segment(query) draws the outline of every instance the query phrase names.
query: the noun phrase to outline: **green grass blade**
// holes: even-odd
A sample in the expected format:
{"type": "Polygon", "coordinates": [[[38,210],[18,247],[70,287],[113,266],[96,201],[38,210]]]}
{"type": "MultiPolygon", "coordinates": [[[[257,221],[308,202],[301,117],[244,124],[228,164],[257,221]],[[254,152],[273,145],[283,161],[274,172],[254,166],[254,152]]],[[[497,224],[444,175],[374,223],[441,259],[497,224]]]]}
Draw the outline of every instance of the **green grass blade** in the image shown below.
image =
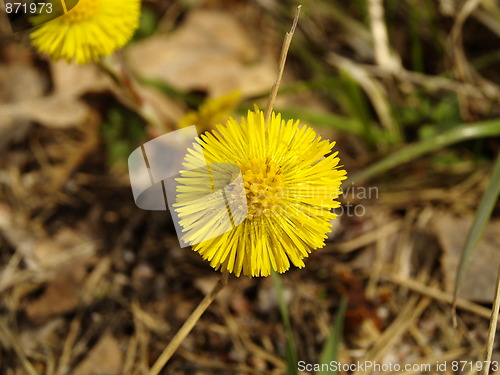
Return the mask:
{"type": "MultiPolygon", "coordinates": [[[[345,311],[346,313],[348,299],[346,296],[342,296],[335,320],[331,327],[330,334],[322,350],[320,358],[320,364],[328,364],[333,361],[338,361],[338,356],[344,325],[345,311]]],[[[322,371],[317,372],[317,375],[330,375],[333,373],[329,371],[322,371]]]]}
{"type": "Polygon", "coordinates": [[[363,125],[363,134],[366,140],[374,147],[376,146],[377,138],[373,131],[374,127],[372,123],[372,117],[369,104],[362,89],[349,72],[345,69],[341,69],[340,73],[345,91],[345,99],[347,100],[340,102],[345,106],[351,117],[355,118],[363,125]]]}
{"type": "Polygon", "coordinates": [[[282,118],[289,119],[300,119],[301,123],[316,127],[325,126],[329,127],[333,129],[362,136],[363,136],[364,129],[363,124],[356,119],[340,116],[325,112],[314,111],[310,111],[301,108],[295,109],[286,108],[275,111],[282,114],[282,118]]]}
{"type": "Polygon", "coordinates": [[[408,6],[410,15],[409,19],[410,33],[410,47],[413,70],[422,73],[425,71],[424,66],[423,50],[422,46],[420,29],[422,21],[420,13],[421,3],[417,4],[408,6]]]}
{"type": "Polygon", "coordinates": [[[500,194],[500,152],[494,166],[490,182],[479,204],[472,227],[469,232],[462,254],[456,277],[455,284],[454,297],[456,298],[457,294],[466,274],[468,266],[474,254],[477,245],[488,222],[500,194]]]}
{"type": "Polygon", "coordinates": [[[468,140],[500,136],[500,119],[460,125],[435,137],[407,146],[379,161],[353,176],[349,180],[353,183],[366,180],[390,170],[395,167],[406,163],[428,153],[433,152],[454,144],[468,140]]]}
{"type": "Polygon", "coordinates": [[[287,375],[297,375],[298,360],[295,341],[293,336],[287,303],[285,301],[283,285],[279,275],[273,270],[272,275],[273,283],[276,290],[280,310],[282,318],[285,328],[286,335],[287,359],[287,375]]]}

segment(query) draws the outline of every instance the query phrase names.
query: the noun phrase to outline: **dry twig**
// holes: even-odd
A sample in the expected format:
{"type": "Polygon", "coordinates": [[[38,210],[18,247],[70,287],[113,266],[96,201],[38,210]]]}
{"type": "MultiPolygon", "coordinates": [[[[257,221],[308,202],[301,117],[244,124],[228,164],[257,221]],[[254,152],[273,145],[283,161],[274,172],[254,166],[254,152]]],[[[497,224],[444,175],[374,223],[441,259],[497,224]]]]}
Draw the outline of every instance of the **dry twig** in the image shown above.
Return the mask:
{"type": "Polygon", "coordinates": [[[270,93],[266,107],[265,118],[266,125],[269,122],[277,95],[282,78],[288,53],[291,43],[298,21],[300,14],[301,6],[300,4],[297,8],[295,17],[290,31],[286,35],[283,44],[280,59],[278,71],[278,77],[270,93]]]}

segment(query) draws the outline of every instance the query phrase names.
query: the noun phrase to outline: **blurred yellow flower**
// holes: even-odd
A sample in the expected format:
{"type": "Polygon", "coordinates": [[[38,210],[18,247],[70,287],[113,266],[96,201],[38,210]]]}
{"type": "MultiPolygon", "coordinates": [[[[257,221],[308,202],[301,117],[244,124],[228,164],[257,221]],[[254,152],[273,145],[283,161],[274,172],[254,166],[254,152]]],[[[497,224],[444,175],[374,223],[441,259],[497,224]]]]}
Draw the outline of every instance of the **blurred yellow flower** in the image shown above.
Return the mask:
{"type": "Polygon", "coordinates": [[[335,215],[332,210],[340,205],[336,199],[340,193],[341,182],[346,178],[346,171],[339,168],[339,159],[332,149],[336,143],[321,139],[311,127],[299,125],[299,121],[282,120],[280,114],[274,115],[266,126],[262,111],[249,111],[247,117],[238,122],[231,118],[225,125],[217,125],[215,130],[201,136],[185,158],[183,171],[178,179],[176,209],[179,216],[179,223],[184,233],[183,241],[189,244],[216,269],[240,275],[255,276],[269,276],[272,269],[280,273],[287,271],[291,263],[300,268],[304,266],[303,260],[312,250],[323,247],[335,215]],[[239,190],[226,188],[223,197],[223,209],[218,209],[209,198],[215,184],[227,174],[227,181],[234,179],[234,168],[220,169],[220,165],[234,165],[236,170],[241,172],[243,201],[246,205],[244,211],[235,209],[242,201],[231,195],[239,190]],[[234,225],[224,229],[225,233],[211,237],[221,226],[222,210],[225,214],[228,208],[231,213],[231,221],[234,225]],[[211,183],[203,178],[203,166],[209,165],[211,183]]]}
{"type": "Polygon", "coordinates": [[[236,90],[232,92],[215,98],[210,98],[203,102],[197,111],[190,111],[179,120],[179,128],[187,127],[192,125],[196,125],[199,132],[203,132],[211,129],[214,125],[224,121],[228,118],[235,109],[241,99],[241,95],[240,91],[236,90]]]}
{"type": "Polygon", "coordinates": [[[79,64],[83,64],[99,60],[100,57],[109,55],[126,44],[133,35],[139,24],[140,8],[140,0],[80,0],[76,6],[63,15],[42,25],[31,33],[32,44],[41,52],[47,54],[54,60],[64,59],[69,62],[74,61],[79,64]]]}

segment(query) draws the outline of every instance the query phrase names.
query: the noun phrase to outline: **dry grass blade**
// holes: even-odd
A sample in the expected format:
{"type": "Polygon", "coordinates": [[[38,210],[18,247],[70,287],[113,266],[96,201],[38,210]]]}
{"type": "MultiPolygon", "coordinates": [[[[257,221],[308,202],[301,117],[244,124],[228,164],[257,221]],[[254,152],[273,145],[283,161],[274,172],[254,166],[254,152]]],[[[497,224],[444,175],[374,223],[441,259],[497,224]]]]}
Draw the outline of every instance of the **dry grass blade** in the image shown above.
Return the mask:
{"type": "Polygon", "coordinates": [[[492,310],[489,329],[486,349],[484,358],[485,364],[482,374],[484,375],[488,375],[490,366],[490,362],[492,357],[493,348],[495,341],[495,335],[497,327],[499,313],[500,303],[500,266],[499,266],[495,296],[492,310]]]}
{"type": "Polygon", "coordinates": [[[70,367],[70,363],[72,358],[72,353],[77,337],[80,332],[81,328],[81,318],[80,314],[75,316],[71,322],[67,336],[64,342],[63,350],[58,363],[57,369],[55,373],[57,375],[61,375],[66,373],[70,367]]]}
{"type": "MultiPolygon", "coordinates": [[[[453,301],[453,295],[414,280],[408,279],[393,275],[388,275],[387,278],[391,281],[400,285],[437,300],[451,305],[453,301]]],[[[466,300],[461,299],[457,299],[456,306],[462,309],[473,313],[484,318],[489,319],[491,315],[491,310],[482,306],[466,300]]]]}
{"type": "Polygon", "coordinates": [[[402,136],[398,126],[393,116],[386,89],[379,81],[371,77],[362,65],[358,64],[353,61],[332,52],[328,58],[328,62],[349,74],[363,89],[370,99],[377,113],[381,123],[396,141],[402,141],[402,136]]]}
{"type": "Polygon", "coordinates": [[[368,2],[370,22],[374,46],[376,60],[378,65],[383,66],[392,70],[398,70],[401,66],[399,62],[391,53],[389,45],[389,39],[387,30],[384,19],[384,6],[382,0],[369,0],[368,2]]]}
{"type": "Polygon", "coordinates": [[[490,8],[486,9],[476,8],[473,13],[473,17],[475,18],[491,31],[500,37],[500,26],[498,23],[498,19],[500,15],[500,11],[497,4],[493,3],[494,8],[490,9],[490,8]]]}
{"type": "Polygon", "coordinates": [[[453,45],[452,49],[454,53],[459,75],[467,81],[471,81],[472,73],[470,66],[468,65],[466,57],[463,49],[462,38],[462,34],[463,26],[466,20],[479,5],[481,0],[467,0],[457,17],[454,25],[452,31],[451,36],[453,45]]]}
{"type": "Polygon", "coordinates": [[[269,362],[273,364],[280,373],[284,373],[286,370],[286,362],[281,358],[272,354],[272,353],[264,349],[258,345],[253,342],[246,331],[240,330],[239,334],[240,334],[244,344],[249,351],[269,362]]]}
{"type": "Polygon", "coordinates": [[[259,375],[260,371],[243,364],[237,365],[231,365],[219,360],[211,359],[190,352],[181,348],[178,352],[178,354],[186,359],[190,362],[198,365],[208,369],[220,370],[229,373],[245,374],[254,375],[259,375]]]}
{"type": "Polygon", "coordinates": [[[272,112],[282,78],[290,45],[297,26],[300,15],[301,5],[299,5],[296,10],[296,14],[290,31],[286,35],[283,44],[280,59],[278,71],[278,77],[270,93],[266,107],[265,116],[265,123],[267,124],[270,120],[272,112]]]}
{"type": "Polygon", "coordinates": [[[17,341],[16,336],[10,330],[7,323],[0,317],[0,344],[7,349],[11,349],[15,352],[26,374],[31,375],[38,375],[38,373],[30,362],[17,341]]]}
{"type": "MultiPolygon", "coordinates": [[[[406,333],[410,327],[420,316],[425,309],[429,306],[431,299],[429,298],[424,298],[419,301],[419,296],[412,296],[407,303],[402,309],[397,317],[387,329],[382,334],[373,347],[368,351],[364,357],[365,361],[371,361],[376,362],[381,360],[382,356],[392,348],[400,337],[406,333]]],[[[355,375],[367,374],[370,370],[362,370],[360,369],[354,372],[355,375]]]]}
{"type": "Polygon", "coordinates": [[[357,237],[347,241],[336,244],[332,251],[342,253],[349,253],[357,250],[374,242],[379,241],[383,237],[387,237],[395,233],[401,229],[401,222],[402,221],[398,220],[393,221],[366,233],[364,233],[357,237]]]}
{"type": "Polygon", "coordinates": [[[149,375],[158,375],[174,353],[194,327],[202,315],[215,299],[220,291],[227,285],[228,279],[228,272],[221,274],[221,277],[212,290],[201,302],[192,313],[166,347],[154,364],[149,373],[149,375]]]}
{"type": "MultiPolygon", "coordinates": [[[[378,66],[359,64],[361,66],[372,75],[383,78],[387,78],[394,77],[398,79],[402,82],[416,84],[431,92],[435,92],[443,90],[447,90],[459,93],[463,93],[468,95],[477,99],[484,99],[484,88],[479,85],[467,82],[463,82],[443,76],[436,76],[402,69],[396,72],[378,66]]],[[[493,89],[493,95],[498,95],[499,91],[497,86],[493,86],[489,88],[489,90],[493,89]]]]}

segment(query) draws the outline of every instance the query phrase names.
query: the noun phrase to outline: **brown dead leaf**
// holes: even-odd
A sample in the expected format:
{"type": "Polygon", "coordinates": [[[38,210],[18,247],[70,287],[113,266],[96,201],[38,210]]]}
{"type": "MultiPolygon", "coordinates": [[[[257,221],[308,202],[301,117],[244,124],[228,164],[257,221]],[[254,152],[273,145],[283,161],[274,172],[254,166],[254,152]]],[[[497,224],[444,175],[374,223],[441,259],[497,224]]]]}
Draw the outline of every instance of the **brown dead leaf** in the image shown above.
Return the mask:
{"type": "MultiPolygon", "coordinates": [[[[113,93],[117,99],[121,100],[126,106],[134,106],[129,100],[127,95],[104,71],[94,64],[81,65],[69,64],[62,62],[52,62],[51,67],[55,91],[54,100],[60,101],[59,105],[66,110],[58,112],[58,120],[59,128],[63,123],[68,123],[69,117],[65,122],[62,118],[65,113],[76,117],[77,113],[84,117],[88,112],[88,107],[81,101],[76,99],[87,93],[95,93],[109,91],[113,93]],[[61,102],[66,99],[66,103],[61,102]]],[[[160,122],[168,127],[173,128],[178,119],[182,114],[181,107],[174,101],[152,87],[134,83],[135,89],[141,98],[150,108],[158,118],[160,122]]],[[[80,118],[80,123],[86,119],[80,118]]],[[[52,123],[54,127],[58,125],[52,123]]]]}
{"type": "MultiPolygon", "coordinates": [[[[477,247],[476,252],[470,264],[462,286],[459,292],[459,297],[470,300],[483,303],[491,303],[493,299],[494,295],[498,266],[500,259],[500,220],[496,220],[489,223],[477,247]]],[[[451,293],[454,291],[454,286],[456,274],[467,235],[471,227],[473,219],[472,217],[463,218],[459,218],[443,213],[435,216],[434,221],[436,233],[443,249],[442,263],[442,267],[445,279],[445,289],[451,293]]]]}
{"type": "Polygon", "coordinates": [[[39,72],[30,65],[12,65],[0,64],[0,102],[5,103],[11,103],[34,98],[41,97],[43,94],[45,88],[39,72]]]}
{"type": "Polygon", "coordinates": [[[114,85],[110,77],[101,70],[97,65],[91,64],[79,65],[73,64],[69,64],[63,61],[51,62],[51,69],[54,87],[54,91],[56,95],[63,94],[72,97],[78,97],[89,92],[101,92],[111,89],[114,85]]]}
{"type": "Polygon", "coordinates": [[[4,125],[3,128],[10,130],[12,126],[17,121],[30,121],[39,123],[47,127],[56,128],[62,128],[74,126],[80,124],[88,118],[89,109],[84,103],[66,95],[60,95],[58,96],[52,96],[35,100],[24,101],[10,105],[4,105],[0,106],[0,112],[4,121],[7,120],[9,125],[4,125]]]}
{"type": "Polygon", "coordinates": [[[118,342],[110,333],[105,333],[98,343],[91,349],[87,356],[75,369],[72,373],[74,375],[119,375],[121,372],[123,361],[123,355],[118,342]]]}
{"type": "Polygon", "coordinates": [[[78,261],[68,267],[51,281],[45,290],[41,297],[29,303],[26,308],[26,314],[32,321],[39,322],[44,321],[50,317],[66,313],[72,311],[78,306],[80,299],[80,287],[87,273],[85,263],[78,261]]]}
{"type": "Polygon", "coordinates": [[[79,98],[85,94],[91,92],[95,93],[110,90],[114,87],[111,79],[94,64],[78,65],[61,62],[51,62],[51,70],[54,87],[54,94],[50,96],[37,101],[31,102],[20,103],[17,107],[15,112],[18,117],[24,117],[31,121],[36,121],[48,127],[54,127],[58,128],[75,126],[84,122],[89,116],[89,107],[79,98]]]}
{"type": "MultiPolygon", "coordinates": [[[[8,64],[0,64],[0,150],[11,142],[22,140],[30,129],[30,123],[25,119],[13,117],[7,110],[12,106],[24,101],[31,101],[41,97],[45,89],[44,83],[40,73],[33,67],[29,58],[18,61],[16,60],[8,64]]],[[[22,56],[21,51],[16,51],[22,56]]]]}
{"type": "MultiPolygon", "coordinates": [[[[51,62],[51,70],[54,86],[54,92],[50,96],[42,97],[43,91],[36,82],[42,81],[38,72],[28,66],[0,66],[0,86],[10,87],[10,89],[3,93],[7,100],[0,104],[0,133],[12,131],[15,125],[21,121],[26,122],[36,122],[48,127],[62,128],[76,126],[86,121],[89,117],[90,108],[79,98],[83,95],[90,92],[99,92],[110,90],[114,87],[111,79],[96,66],[92,64],[82,65],[68,64],[64,62],[51,62]]],[[[0,92],[0,103],[2,96],[2,92],[0,92]]]]}
{"type": "Polygon", "coordinates": [[[234,16],[227,12],[202,9],[190,11],[184,24],[170,35],[156,35],[126,50],[131,67],[141,76],[156,79],[171,85],[180,90],[186,91],[193,90],[206,90],[212,98],[239,89],[245,98],[269,90],[273,84],[276,76],[276,65],[274,58],[264,55],[252,42],[234,16]]]}
{"type": "Polygon", "coordinates": [[[34,227],[27,222],[8,205],[2,204],[0,207],[0,234],[15,248],[21,253],[28,268],[33,270],[42,272],[62,267],[78,258],[89,258],[95,253],[96,245],[92,239],[70,228],[63,228],[53,236],[49,237],[42,229],[34,227]]]}
{"type": "Polygon", "coordinates": [[[42,229],[24,220],[21,215],[5,204],[0,204],[0,235],[18,251],[13,259],[18,259],[0,267],[0,292],[18,286],[16,293],[20,301],[33,290],[33,286],[20,288],[28,281],[35,282],[39,284],[49,283],[41,297],[28,303],[26,309],[28,316],[35,321],[45,320],[51,316],[71,311],[78,305],[80,298],[80,288],[86,274],[86,267],[94,261],[93,259],[96,249],[95,241],[89,237],[71,228],[63,228],[51,237],[42,229]],[[21,259],[27,269],[20,270],[21,259]]]}
{"type": "Polygon", "coordinates": [[[39,266],[46,269],[53,267],[78,257],[88,258],[94,254],[96,247],[94,242],[89,238],[77,232],[70,228],[63,228],[52,238],[45,238],[34,245],[33,260],[39,266]]]}

